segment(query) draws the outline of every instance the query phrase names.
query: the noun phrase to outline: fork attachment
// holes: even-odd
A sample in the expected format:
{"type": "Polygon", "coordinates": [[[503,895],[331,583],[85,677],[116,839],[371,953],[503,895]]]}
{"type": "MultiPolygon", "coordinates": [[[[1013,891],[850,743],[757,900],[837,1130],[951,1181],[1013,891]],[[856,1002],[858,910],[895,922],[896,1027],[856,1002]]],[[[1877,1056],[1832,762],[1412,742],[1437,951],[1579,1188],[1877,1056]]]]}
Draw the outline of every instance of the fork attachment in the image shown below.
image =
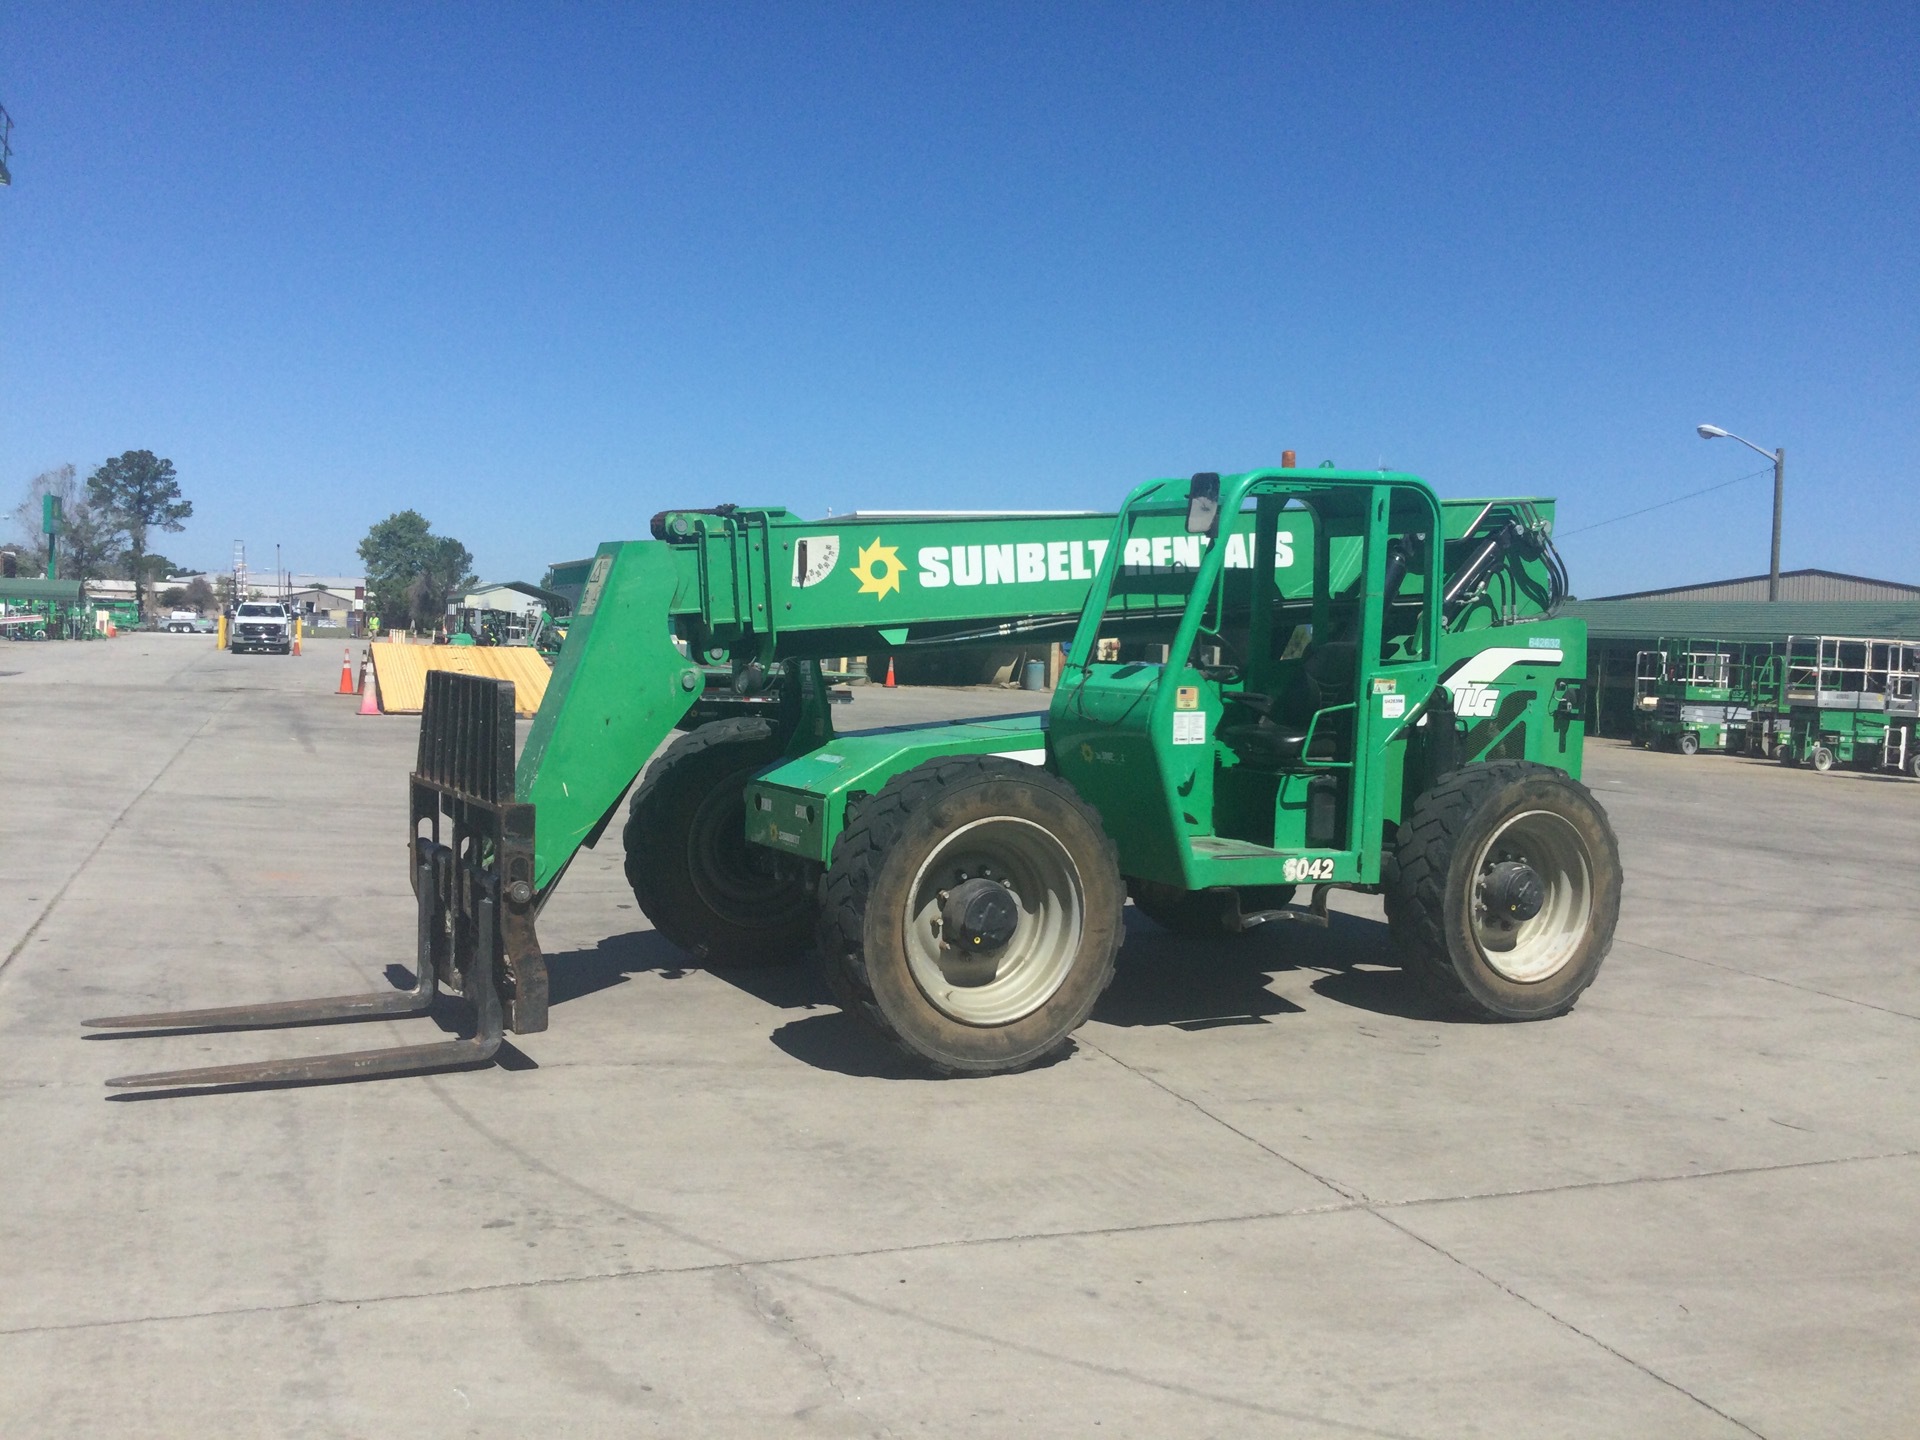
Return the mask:
{"type": "Polygon", "coordinates": [[[428,674],[415,771],[410,780],[410,869],[417,902],[415,984],[411,989],[253,1005],[127,1015],[86,1020],[88,1027],[147,1032],[248,1029],[426,1014],[442,984],[467,998],[474,1011],[474,1033],[465,1039],[343,1053],[129,1075],[108,1079],[110,1088],[156,1089],[301,1083],[415,1073],[482,1064],[493,1059],[506,1029],[525,1034],[547,1028],[547,969],[535,935],[534,806],[514,801],[514,706],[512,683],[433,670],[428,674]]]}

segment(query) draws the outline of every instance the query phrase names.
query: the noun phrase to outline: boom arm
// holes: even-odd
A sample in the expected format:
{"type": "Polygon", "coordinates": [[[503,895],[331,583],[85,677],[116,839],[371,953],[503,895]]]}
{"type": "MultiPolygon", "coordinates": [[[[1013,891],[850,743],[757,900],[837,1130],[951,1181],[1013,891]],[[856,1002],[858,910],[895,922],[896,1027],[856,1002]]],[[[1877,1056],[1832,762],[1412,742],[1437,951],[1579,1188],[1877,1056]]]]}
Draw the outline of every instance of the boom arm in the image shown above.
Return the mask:
{"type": "MultiPolygon", "coordinates": [[[[730,664],[750,689],[783,661],[967,643],[1069,640],[1093,579],[1116,533],[1113,513],[966,514],[868,513],[808,522],[783,509],[727,507],[706,511],[668,511],[654,517],[654,540],[602,544],[516,771],[516,799],[536,805],[536,885],[543,899],[582,845],[596,842],[627,787],[704,691],[702,664],[730,664]]],[[[1548,501],[1443,502],[1449,568],[1476,561],[1458,605],[1449,607],[1449,628],[1469,628],[1551,608],[1556,591],[1538,548],[1551,522],[1548,501]]],[[[1170,516],[1141,522],[1131,533],[1127,563],[1198,566],[1203,542],[1170,516]]],[[[1282,592],[1308,594],[1315,546],[1309,516],[1285,522],[1273,561],[1282,592]]],[[[1250,512],[1222,525],[1228,567],[1251,566],[1250,512]]]]}

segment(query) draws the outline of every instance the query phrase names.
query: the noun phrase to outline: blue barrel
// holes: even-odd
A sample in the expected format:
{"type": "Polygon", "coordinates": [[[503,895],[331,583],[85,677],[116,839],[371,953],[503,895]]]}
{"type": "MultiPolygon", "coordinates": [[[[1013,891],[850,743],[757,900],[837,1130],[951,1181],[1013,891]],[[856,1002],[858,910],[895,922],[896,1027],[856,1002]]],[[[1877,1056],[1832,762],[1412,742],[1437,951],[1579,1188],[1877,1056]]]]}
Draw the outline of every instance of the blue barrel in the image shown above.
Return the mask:
{"type": "Polygon", "coordinates": [[[1041,691],[1046,689],[1046,665],[1041,659],[1028,659],[1025,665],[1022,677],[1021,688],[1026,691],[1041,691]]]}

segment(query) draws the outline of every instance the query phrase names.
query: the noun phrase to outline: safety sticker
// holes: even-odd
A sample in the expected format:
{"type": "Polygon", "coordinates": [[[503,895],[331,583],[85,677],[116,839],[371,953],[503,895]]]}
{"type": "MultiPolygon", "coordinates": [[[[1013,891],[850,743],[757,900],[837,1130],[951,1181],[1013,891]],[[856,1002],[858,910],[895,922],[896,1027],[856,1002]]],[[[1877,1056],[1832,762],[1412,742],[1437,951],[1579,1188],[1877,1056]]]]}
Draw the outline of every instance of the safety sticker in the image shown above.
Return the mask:
{"type": "Polygon", "coordinates": [[[1175,704],[1176,710],[1184,711],[1197,710],[1199,706],[1199,689],[1195,686],[1179,686],[1176,691],[1176,699],[1175,704]]]}
{"type": "Polygon", "coordinates": [[[592,615],[597,608],[612,565],[612,556],[600,555],[594,561],[584,593],[579,613],[583,618],[592,615]]]}
{"type": "Polygon", "coordinates": [[[1172,743],[1177,745],[1206,744],[1206,712],[1197,711],[1176,711],[1173,717],[1172,743]]]}
{"type": "Polygon", "coordinates": [[[1400,718],[1405,714],[1406,706],[1406,696],[1398,694],[1384,694],[1382,698],[1382,714],[1384,718],[1391,719],[1400,718]]]}

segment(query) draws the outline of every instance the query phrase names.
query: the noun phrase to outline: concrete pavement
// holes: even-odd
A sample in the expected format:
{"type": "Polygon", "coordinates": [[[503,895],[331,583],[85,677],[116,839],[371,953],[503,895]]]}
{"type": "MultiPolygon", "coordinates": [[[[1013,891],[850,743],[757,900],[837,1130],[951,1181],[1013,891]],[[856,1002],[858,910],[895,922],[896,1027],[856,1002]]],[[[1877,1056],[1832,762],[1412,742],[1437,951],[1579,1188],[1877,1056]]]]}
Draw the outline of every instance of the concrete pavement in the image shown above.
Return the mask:
{"type": "MultiPolygon", "coordinates": [[[[355,991],[410,963],[413,913],[402,861],[413,720],[354,716],[329,646],[296,660],[219,655],[203,637],[133,636],[102,645],[0,645],[0,1272],[0,1433],[7,1435],[1230,1436],[1903,1436],[1919,1430],[1920,986],[1914,967],[1920,783],[1591,744],[1587,775],[1619,829],[1629,891],[1614,955],[1572,1016],[1532,1027],[1455,1024],[1429,1015],[1398,975],[1374,899],[1346,896],[1333,926],[1197,946],[1130,916],[1119,976],[1068,1059],[1028,1074],[969,1083],[920,1080],[837,1011],[810,970],[704,973],[651,933],[621,880],[616,844],[582,855],[540,922],[556,988],[552,1030],[516,1041],[502,1068],[366,1084],[161,1100],[108,1100],[109,1073],[419,1039],[433,1021],[165,1039],[82,1038],[81,1018],[111,1011],[355,991]]],[[[844,726],[1036,707],[1018,692],[860,691],[844,726]]]]}

